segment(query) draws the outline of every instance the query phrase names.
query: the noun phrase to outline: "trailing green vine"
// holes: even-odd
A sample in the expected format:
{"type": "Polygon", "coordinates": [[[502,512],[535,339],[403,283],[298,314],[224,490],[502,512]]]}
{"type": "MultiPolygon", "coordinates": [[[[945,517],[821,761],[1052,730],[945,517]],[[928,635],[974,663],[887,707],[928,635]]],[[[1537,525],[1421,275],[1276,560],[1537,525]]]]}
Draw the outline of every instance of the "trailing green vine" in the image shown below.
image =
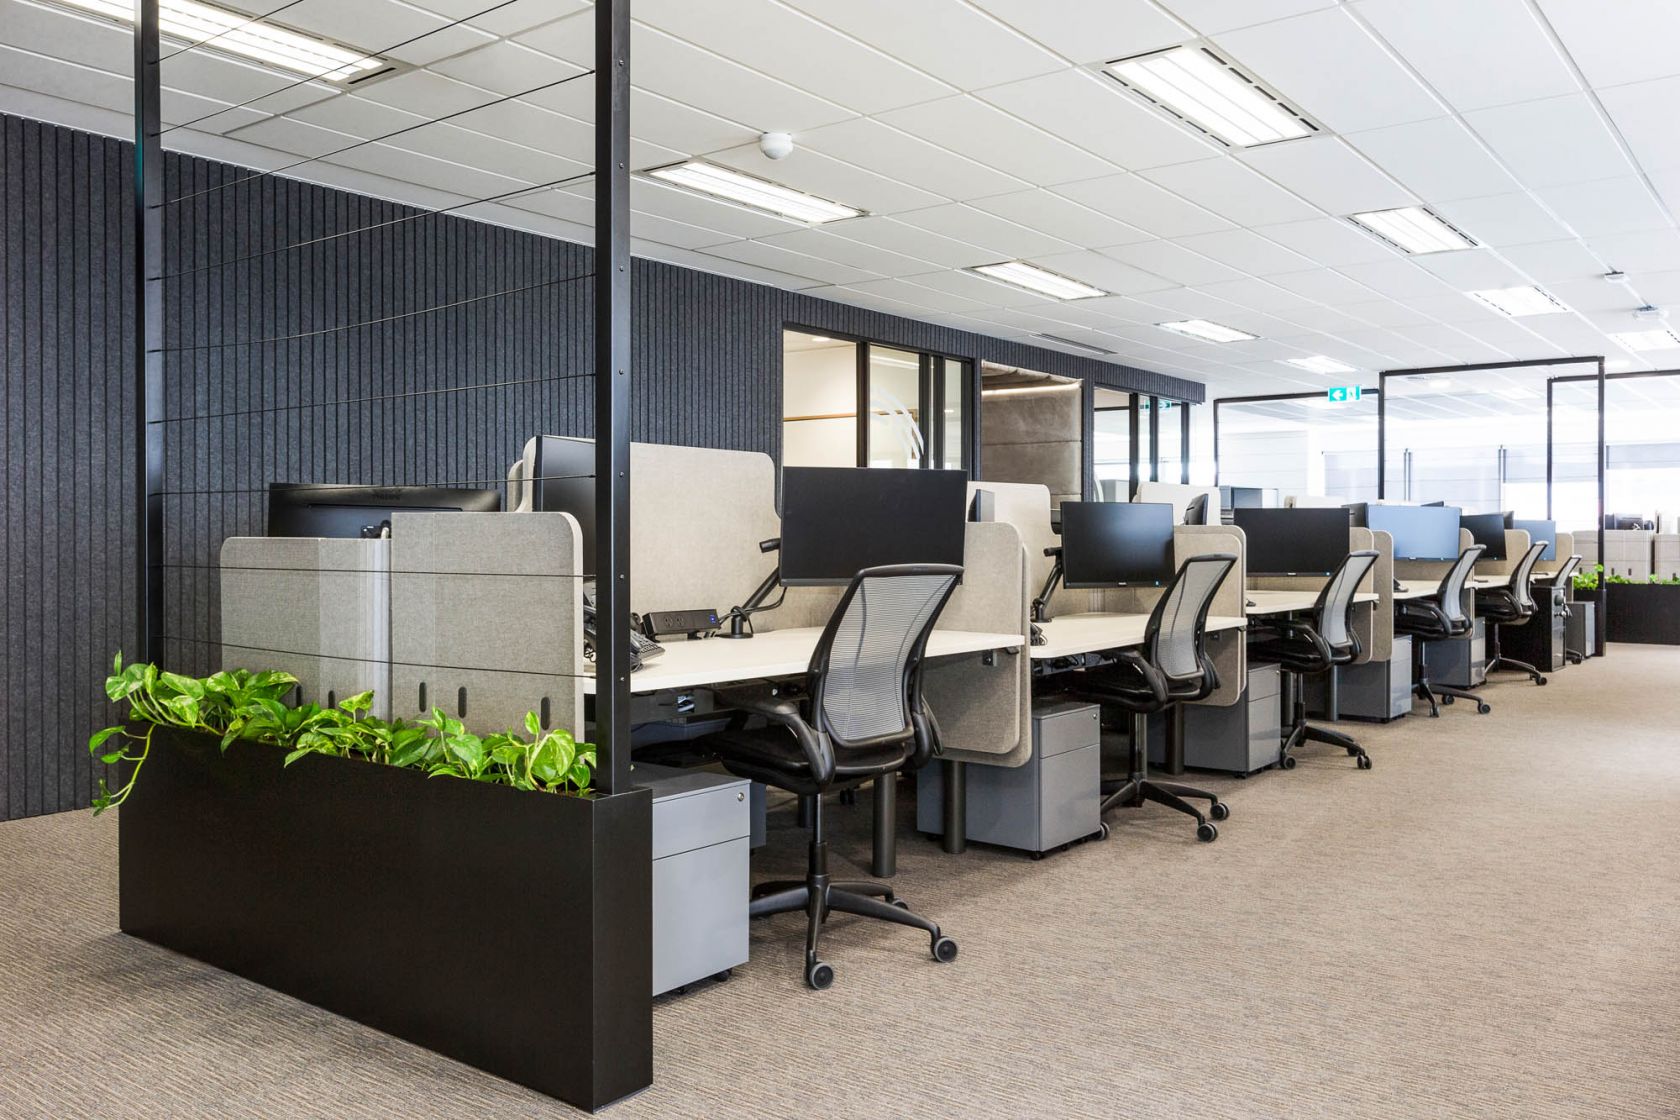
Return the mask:
{"type": "Polygon", "coordinates": [[[524,736],[513,730],[481,736],[468,732],[460,721],[435,708],[430,717],[414,721],[385,721],[368,715],[374,693],[364,691],[326,709],[314,704],[289,707],[282,701],[299,683],[295,676],[282,672],[223,671],[206,678],[187,677],[144,663],[125,666],[119,651],[104,687],[112,702],[129,702],[128,723],[100,729],[89,738],[89,751],[106,764],[131,763],[126,782],[113,792],[102,779],[93,806],[96,815],[127,800],[149,754],[156,727],[175,728],[218,737],[223,752],[241,739],[288,747],[284,766],[312,753],[422,770],[428,774],[501,784],[534,792],[587,794],[593,777],[597,750],[562,729],[543,730],[535,713],[526,713],[524,736]]]}

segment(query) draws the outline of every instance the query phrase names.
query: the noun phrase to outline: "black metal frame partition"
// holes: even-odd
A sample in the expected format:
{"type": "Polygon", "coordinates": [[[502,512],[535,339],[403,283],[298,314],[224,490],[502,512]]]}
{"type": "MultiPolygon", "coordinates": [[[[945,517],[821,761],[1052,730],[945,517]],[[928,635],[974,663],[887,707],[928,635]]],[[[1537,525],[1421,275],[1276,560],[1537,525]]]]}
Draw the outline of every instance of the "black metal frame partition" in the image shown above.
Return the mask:
{"type": "MultiPolygon", "coordinates": [[[[1389,378],[1531,369],[1576,365],[1594,365],[1595,374],[1553,377],[1547,378],[1546,435],[1546,501],[1548,517],[1553,512],[1553,383],[1558,381],[1579,382],[1586,381],[1597,382],[1597,442],[1596,465],[1597,487],[1597,551],[1601,564],[1605,554],[1604,517],[1606,510],[1606,363],[1603,355],[1463,364],[1388,370],[1379,373],[1379,386],[1384,389],[1389,378]]],[[[1380,393],[1378,401],[1378,443],[1377,448],[1378,498],[1386,497],[1386,464],[1387,434],[1386,393],[1380,393]]],[[[1606,634],[1606,612],[1602,607],[1594,613],[1597,647],[1603,651],[1606,634]]]]}
{"type": "MultiPolygon", "coordinates": [[[[1135,497],[1141,481],[1159,481],[1160,455],[1159,444],[1161,403],[1165,402],[1179,409],[1180,442],[1179,447],[1179,483],[1188,484],[1190,480],[1192,430],[1191,411],[1194,403],[1175,398],[1158,396],[1124,388],[1088,382],[1086,406],[1092,417],[1101,412],[1124,411],[1128,412],[1128,498],[1135,497]],[[1127,395],[1128,404],[1101,406],[1094,403],[1096,390],[1106,390],[1127,395]],[[1145,431],[1141,417],[1141,404],[1149,401],[1148,437],[1150,456],[1146,465],[1140,456],[1141,443],[1140,437],[1145,431]],[[1149,474],[1145,477],[1145,465],[1149,474]]],[[[1092,480],[1093,497],[1096,484],[1094,474],[1094,439],[1086,451],[1087,474],[1092,480]]]]}
{"type": "MultiPolygon", "coordinates": [[[[1220,405],[1259,404],[1298,400],[1327,400],[1325,392],[1305,392],[1266,394],[1219,398],[1212,401],[1212,432],[1214,459],[1214,482],[1216,486],[1222,484],[1219,437],[1220,433],[1220,405]]],[[[1380,389],[1360,388],[1361,395],[1368,394],[1378,397],[1379,411],[1381,406],[1380,389]]]]}

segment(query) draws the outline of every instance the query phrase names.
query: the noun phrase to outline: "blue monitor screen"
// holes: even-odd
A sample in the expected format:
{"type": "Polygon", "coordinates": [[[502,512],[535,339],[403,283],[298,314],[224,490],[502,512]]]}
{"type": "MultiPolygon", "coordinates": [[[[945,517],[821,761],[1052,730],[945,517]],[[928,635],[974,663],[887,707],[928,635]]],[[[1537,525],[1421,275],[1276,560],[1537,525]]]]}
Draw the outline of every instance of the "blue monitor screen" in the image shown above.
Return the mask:
{"type": "Polygon", "coordinates": [[[1367,513],[1367,525],[1371,530],[1388,532],[1393,538],[1395,560],[1452,561],[1459,557],[1460,508],[1448,506],[1411,506],[1370,504],[1367,513]]]}
{"type": "Polygon", "coordinates": [[[1531,538],[1531,543],[1545,543],[1547,547],[1541,555],[1540,560],[1550,561],[1557,559],[1556,537],[1557,533],[1555,520],[1515,520],[1512,528],[1527,531],[1531,538]]]}

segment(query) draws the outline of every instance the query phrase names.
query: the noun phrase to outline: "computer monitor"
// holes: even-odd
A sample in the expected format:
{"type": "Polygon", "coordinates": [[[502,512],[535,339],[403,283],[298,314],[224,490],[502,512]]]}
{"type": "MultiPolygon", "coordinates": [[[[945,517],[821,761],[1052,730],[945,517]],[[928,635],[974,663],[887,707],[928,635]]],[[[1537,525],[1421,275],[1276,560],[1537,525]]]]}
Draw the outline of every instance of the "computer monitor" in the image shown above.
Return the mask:
{"type": "Polygon", "coordinates": [[[1067,588],[1096,588],[1141,585],[1158,587],[1174,576],[1173,539],[1177,508],[1167,503],[1066,502],[1062,503],[1062,560],[1067,588]]]}
{"type": "Polygon", "coordinates": [[[1394,556],[1395,560],[1446,561],[1456,560],[1460,554],[1459,541],[1460,509],[1449,506],[1416,506],[1371,504],[1367,511],[1367,525],[1370,530],[1388,532],[1393,539],[1394,556]]]}
{"type": "Polygon", "coordinates": [[[962,565],[964,553],[967,475],[963,471],[931,469],[787,467],[782,470],[780,580],[787,586],[845,585],[862,569],[883,565],[925,563],[962,565]]]}
{"type": "Polygon", "coordinates": [[[1184,516],[1183,523],[1187,525],[1208,525],[1209,495],[1204,493],[1196,496],[1187,506],[1184,516]]]}
{"type": "Polygon", "coordinates": [[[1528,520],[1518,519],[1513,521],[1512,528],[1528,532],[1532,543],[1544,543],[1547,547],[1541,555],[1539,559],[1548,561],[1557,559],[1556,537],[1557,533],[1555,520],[1528,520]]]}
{"type": "Polygon", "coordinates": [[[1349,551],[1349,519],[1346,510],[1339,508],[1239,509],[1235,510],[1233,524],[1244,531],[1246,539],[1246,565],[1250,575],[1279,576],[1329,576],[1342,564],[1349,551]]]}
{"type": "Polygon", "coordinates": [[[1505,531],[1506,525],[1506,515],[1502,513],[1462,515],[1461,527],[1470,531],[1474,543],[1484,546],[1479,560],[1506,560],[1507,556],[1505,531]]]}
{"type": "Polygon", "coordinates": [[[268,491],[267,535],[273,537],[378,538],[388,530],[392,512],[498,512],[501,508],[501,493],[493,489],[404,486],[385,487],[325,484],[270,483],[268,491]]]}
{"type": "Polygon", "coordinates": [[[530,477],[526,480],[531,496],[531,509],[538,511],[570,513],[579,524],[581,540],[581,574],[587,578],[595,576],[595,556],[596,518],[595,445],[592,439],[543,435],[534,438],[535,448],[530,464],[530,477]]]}
{"type": "Polygon", "coordinates": [[[1602,524],[1604,529],[1619,530],[1629,530],[1650,529],[1654,524],[1642,515],[1629,515],[1612,513],[1604,515],[1602,524]]]}
{"type": "Polygon", "coordinates": [[[1369,503],[1365,502],[1349,503],[1343,507],[1348,513],[1350,522],[1350,527],[1367,528],[1369,503]]]}
{"type": "Polygon", "coordinates": [[[1268,501],[1269,493],[1264,487],[1225,486],[1220,488],[1221,500],[1224,507],[1228,509],[1251,508],[1265,508],[1276,505],[1275,501],[1268,501]]]}

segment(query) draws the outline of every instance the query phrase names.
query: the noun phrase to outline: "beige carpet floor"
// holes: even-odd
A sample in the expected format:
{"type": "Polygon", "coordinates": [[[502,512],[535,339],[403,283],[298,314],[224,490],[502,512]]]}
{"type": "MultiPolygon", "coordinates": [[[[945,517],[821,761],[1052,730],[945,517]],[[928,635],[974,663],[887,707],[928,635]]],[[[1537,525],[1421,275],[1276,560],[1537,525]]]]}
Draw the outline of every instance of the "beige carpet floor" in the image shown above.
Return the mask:
{"type": "MultiPolygon", "coordinates": [[[[1463,705],[1360,732],[1377,765],[1360,773],[1343,754],[1313,748],[1294,772],[1215,780],[1234,810],[1214,845],[1196,844],[1183,819],[1158,808],[1115,813],[1113,838],[1037,862],[993,849],[950,858],[905,829],[898,890],[962,943],[954,965],[932,963],[921,934],[840,918],[827,941],[838,984],[825,994],[802,987],[800,918],[788,916],[755,926],[751,962],[728,984],[704,986],[656,1004],[656,1085],[610,1111],[613,1117],[1286,1117],[1677,1117],[1680,1103],[1680,650],[1619,645],[1609,657],[1556,674],[1548,688],[1505,682],[1487,690],[1496,711],[1480,717],[1463,705]]],[[[115,932],[114,822],[77,813],[0,825],[0,1117],[550,1117],[574,1115],[566,1106],[115,932]]],[[[791,813],[776,814],[759,872],[791,870],[803,857],[791,813]]],[[[867,860],[868,799],[842,811],[841,864],[867,860]]]]}

